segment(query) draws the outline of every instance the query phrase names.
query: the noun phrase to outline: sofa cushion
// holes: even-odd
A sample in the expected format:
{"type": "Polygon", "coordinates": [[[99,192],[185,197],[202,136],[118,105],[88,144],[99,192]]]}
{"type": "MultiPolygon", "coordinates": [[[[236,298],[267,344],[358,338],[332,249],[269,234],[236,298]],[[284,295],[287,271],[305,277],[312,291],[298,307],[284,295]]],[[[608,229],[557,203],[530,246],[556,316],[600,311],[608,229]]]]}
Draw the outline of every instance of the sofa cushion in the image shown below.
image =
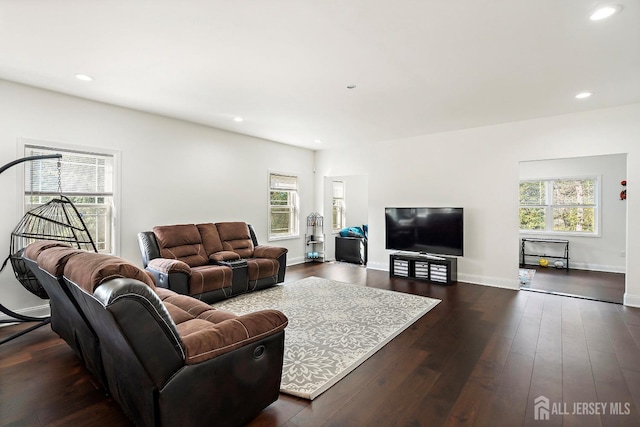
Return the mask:
{"type": "Polygon", "coordinates": [[[232,270],[230,267],[218,265],[207,265],[203,266],[193,267],[189,283],[189,292],[191,295],[195,295],[230,287],[232,282],[232,270]]]}
{"type": "Polygon", "coordinates": [[[201,236],[202,242],[204,246],[207,257],[217,252],[223,251],[223,246],[218,231],[216,227],[213,223],[205,223],[201,224],[197,224],[196,226],[201,236]]]}
{"type": "Polygon", "coordinates": [[[154,282],[147,272],[120,258],[114,256],[83,251],[71,257],[67,262],[64,268],[64,275],[67,279],[81,288],[88,293],[93,294],[96,288],[106,281],[116,278],[129,278],[138,280],[155,289],[154,282]]]}
{"type": "Polygon", "coordinates": [[[277,260],[268,258],[247,258],[248,272],[248,278],[251,282],[260,279],[275,276],[278,274],[279,263],[277,260]]]}
{"type": "Polygon", "coordinates": [[[243,258],[248,258],[253,256],[254,246],[247,223],[241,222],[223,222],[221,223],[216,223],[216,225],[224,250],[236,252],[243,258]]]}
{"type": "Polygon", "coordinates": [[[195,224],[185,224],[181,225],[157,226],[153,228],[160,251],[161,258],[173,259],[177,259],[184,262],[191,267],[204,265],[208,263],[208,255],[204,247],[199,229],[195,224]]]}
{"type": "Polygon", "coordinates": [[[254,257],[259,258],[270,258],[275,259],[279,258],[282,254],[288,253],[288,249],[283,247],[279,247],[263,245],[259,245],[254,248],[254,257]]]}
{"type": "Polygon", "coordinates": [[[215,262],[226,261],[230,261],[242,259],[238,253],[231,251],[222,251],[211,254],[209,257],[210,260],[215,262]]]}
{"type": "Polygon", "coordinates": [[[217,323],[237,316],[233,313],[216,309],[205,303],[192,297],[180,294],[165,288],[156,287],[156,293],[167,307],[172,316],[174,321],[177,324],[195,317],[204,320],[217,323]]]}
{"type": "Polygon", "coordinates": [[[239,316],[229,312],[215,309],[203,302],[188,296],[178,294],[170,290],[156,287],[155,291],[162,302],[173,321],[186,351],[186,364],[195,364],[225,353],[283,329],[287,326],[288,320],[284,314],[275,310],[264,310],[239,316]]]}
{"type": "Polygon", "coordinates": [[[43,240],[41,241],[37,241],[30,244],[26,247],[22,256],[33,261],[37,261],[38,256],[45,250],[55,247],[61,247],[70,248],[71,246],[65,243],[57,241],[47,240],[43,240]]]}
{"type": "Polygon", "coordinates": [[[71,257],[84,252],[81,250],[67,246],[62,246],[58,247],[52,247],[40,253],[37,259],[38,267],[47,272],[54,277],[62,277],[66,264],[71,257]]]}
{"type": "Polygon", "coordinates": [[[186,351],[186,364],[194,364],[224,354],[278,332],[287,326],[288,320],[284,314],[275,310],[261,310],[217,323],[213,323],[199,319],[195,319],[176,325],[186,351]]]}
{"type": "Polygon", "coordinates": [[[176,273],[183,273],[189,275],[191,274],[191,268],[185,263],[176,259],[156,258],[149,261],[148,268],[163,273],[167,274],[176,273]]]}

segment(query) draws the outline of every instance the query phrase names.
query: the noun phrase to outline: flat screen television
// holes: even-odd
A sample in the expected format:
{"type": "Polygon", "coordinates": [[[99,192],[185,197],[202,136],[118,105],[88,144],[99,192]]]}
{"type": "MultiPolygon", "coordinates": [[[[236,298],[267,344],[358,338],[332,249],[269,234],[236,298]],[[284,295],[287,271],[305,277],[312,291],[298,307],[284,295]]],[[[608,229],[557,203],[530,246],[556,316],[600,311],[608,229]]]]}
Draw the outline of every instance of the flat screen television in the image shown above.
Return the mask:
{"type": "Polygon", "coordinates": [[[385,211],[386,249],[392,250],[416,252],[437,255],[463,256],[463,208],[449,207],[386,207],[385,211]]]}

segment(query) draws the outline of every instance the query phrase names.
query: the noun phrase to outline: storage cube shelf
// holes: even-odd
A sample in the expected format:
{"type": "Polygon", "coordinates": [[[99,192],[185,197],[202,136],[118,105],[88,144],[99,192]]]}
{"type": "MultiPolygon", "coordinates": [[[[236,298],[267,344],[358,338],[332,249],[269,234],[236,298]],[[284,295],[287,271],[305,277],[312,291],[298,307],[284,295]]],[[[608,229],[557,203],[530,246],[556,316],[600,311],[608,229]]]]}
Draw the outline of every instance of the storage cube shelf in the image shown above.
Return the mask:
{"type": "Polygon", "coordinates": [[[390,255],[390,277],[399,277],[426,281],[434,283],[447,284],[447,285],[457,281],[457,258],[443,257],[433,257],[417,254],[395,253],[390,255]]]}

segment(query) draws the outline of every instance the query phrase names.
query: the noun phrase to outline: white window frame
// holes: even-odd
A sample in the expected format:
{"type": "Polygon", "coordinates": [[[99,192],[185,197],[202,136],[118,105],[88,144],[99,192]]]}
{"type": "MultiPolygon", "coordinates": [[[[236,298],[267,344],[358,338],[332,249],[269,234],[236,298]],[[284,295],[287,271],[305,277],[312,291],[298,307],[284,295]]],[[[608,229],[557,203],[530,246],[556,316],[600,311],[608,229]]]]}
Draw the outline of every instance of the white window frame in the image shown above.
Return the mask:
{"type": "Polygon", "coordinates": [[[300,180],[298,174],[281,172],[269,171],[267,184],[268,188],[267,194],[268,216],[267,222],[268,226],[268,241],[272,241],[298,238],[300,235],[300,221],[299,206],[300,180]],[[287,233],[274,233],[271,226],[272,210],[274,207],[271,203],[271,192],[276,190],[289,193],[289,204],[285,205],[291,210],[291,216],[288,231],[287,233]],[[292,178],[295,180],[295,188],[272,188],[273,177],[292,178]]]}
{"type": "Polygon", "coordinates": [[[545,202],[541,205],[519,205],[519,210],[522,208],[545,208],[545,230],[539,230],[520,229],[520,234],[536,235],[567,236],[596,237],[600,237],[600,227],[602,212],[601,194],[602,180],[600,175],[586,175],[582,176],[558,177],[549,178],[523,179],[518,183],[529,182],[544,182],[546,187],[545,196],[545,202]],[[590,180],[594,181],[594,204],[576,205],[565,205],[553,204],[553,183],[556,181],[570,181],[572,180],[590,180]],[[576,207],[590,207],[594,209],[594,231],[557,231],[553,229],[553,214],[554,208],[560,208],[565,207],[569,208],[576,207]]]}
{"type": "Polygon", "coordinates": [[[344,181],[336,180],[338,181],[332,181],[332,229],[334,233],[338,233],[345,227],[346,217],[346,187],[344,181]],[[334,220],[336,216],[336,208],[339,208],[339,223],[336,223],[334,220]],[[341,190],[337,192],[336,189],[336,185],[341,186],[341,190]],[[340,193],[342,194],[335,194],[340,193]]]}
{"type": "MultiPolygon", "coordinates": [[[[119,215],[121,202],[120,163],[120,151],[96,147],[83,146],[64,143],[23,138],[18,138],[18,157],[23,157],[27,156],[26,151],[28,147],[35,147],[62,153],[73,153],[112,157],[112,165],[111,181],[112,189],[110,215],[110,223],[109,250],[99,251],[105,253],[113,255],[119,255],[120,251],[120,228],[121,230],[119,215]]],[[[22,177],[18,181],[18,200],[20,200],[20,216],[24,215],[28,209],[26,205],[26,197],[30,193],[25,184],[27,180],[26,174],[28,169],[25,164],[22,164],[18,175],[22,177]]],[[[74,194],[68,193],[63,190],[62,194],[68,197],[74,196],[74,194]]]]}

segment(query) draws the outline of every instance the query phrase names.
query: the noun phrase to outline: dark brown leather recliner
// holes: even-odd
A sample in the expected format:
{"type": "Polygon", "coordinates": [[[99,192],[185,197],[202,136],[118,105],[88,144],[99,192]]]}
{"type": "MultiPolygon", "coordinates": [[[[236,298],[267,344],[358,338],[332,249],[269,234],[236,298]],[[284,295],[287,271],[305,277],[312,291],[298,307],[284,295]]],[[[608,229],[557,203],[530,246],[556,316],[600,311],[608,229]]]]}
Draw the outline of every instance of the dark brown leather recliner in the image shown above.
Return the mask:
{"type": "MultiPolygon", "coordinates": [[[[157,287],[146,272],[120,258],[72,249],[64,262],[63,281],[70,297],[96,333],[108,390],[124,411],[139,426],[239,426],[251,420],[263,409],[278,398],[282,368],[284,335],[287,319],[282,313],[274,310],[259,311],[241,316],[215,309],[196,299],[157,287]]],[[[47,264],[60,264],[61,251],[52,248],[41,251],[36,260],[40,271],[47,264]]]]}
{"type": "Polygon", "coordinates": [[[153,231],[141,232],[138,236],[143,265],[153,276],[157,286],[167,288],[179,293],[189,295],[207,302],[213,302],[244,293],[268,287],[285,281],[287,248],[264,245],[258,245],[256,236],[252,226],[243,222],[220,222],[222,223],[184,224],[153,227],[153,231]]]}

